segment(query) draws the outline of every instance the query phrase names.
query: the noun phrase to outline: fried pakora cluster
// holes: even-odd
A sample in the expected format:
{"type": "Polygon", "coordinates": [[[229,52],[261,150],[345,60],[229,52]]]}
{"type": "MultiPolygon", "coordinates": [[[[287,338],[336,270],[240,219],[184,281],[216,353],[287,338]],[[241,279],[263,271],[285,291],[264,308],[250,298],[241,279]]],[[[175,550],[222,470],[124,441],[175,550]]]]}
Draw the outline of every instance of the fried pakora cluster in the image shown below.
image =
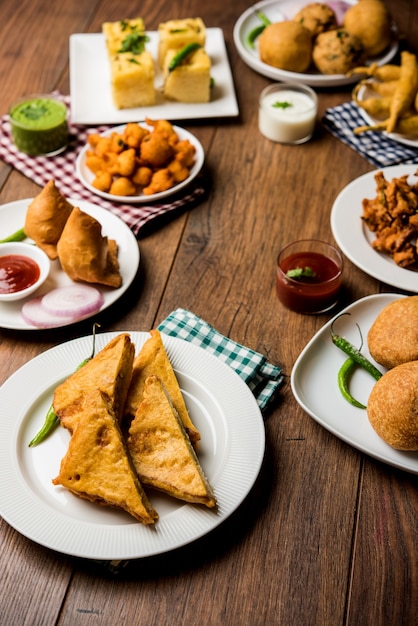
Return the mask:
{"type": "Polygon", "coordinates": [[[387,181],[382,171],[378,171],[375,176],[377,188],[377,196],[373,199],[363,199],[363,212],[362,219],[369,229],[377,235],[372,244],[373,248],[380,252],[388,253],[398,266],[408,268],[417,264],[418,260],[418,184],[409,185],[407,175],[387,181]]]}
{"type": "Polygon", "coordinates": [[[86,165],[95,175],[91,185],[101,191],[117,196],[151,195],[165,191],[186,180],[195,161],[195,146],[187,139],[181,140],[172,124],[165,120],[153,120],[146,118],[147,127],[134,123],[128,123],[120,134],[115,131],[108,135],[90,134],[88,138],[89,148],[86,153],[86,165]]]}

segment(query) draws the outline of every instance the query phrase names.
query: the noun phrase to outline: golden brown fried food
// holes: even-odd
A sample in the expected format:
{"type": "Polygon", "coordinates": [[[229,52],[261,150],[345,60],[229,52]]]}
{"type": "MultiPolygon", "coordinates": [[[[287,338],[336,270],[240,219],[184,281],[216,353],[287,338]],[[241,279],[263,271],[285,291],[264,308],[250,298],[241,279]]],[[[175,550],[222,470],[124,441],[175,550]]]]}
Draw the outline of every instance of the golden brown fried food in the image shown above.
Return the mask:
{"type": "Polygon", "coordinates": [[[151,133],[141,142],[140,149],[140,158],[152,167],[157,168],[165,166],[174,156],[174,152],[173,148],[170,144],[166,134],[158,133],[151,133]]]}
{"type": "Polygon", "coordinates": [[[125,144],[129,147],[137,149],[140,145],[144,137],[149,134],[149,130],[147,128],[143,127],[136,123],[128,123],[125,127],[123,134],[123,140],[125,144]]]}
{"type": "Polygon", "coordinates": [[[301,24],[294,21],[289,20],[268,25],[259,37],[259,47],[260,59],[265,63],[271,66],[281,69],[294,72],[302,72],[306,71],[311,63],[312,57],[312,48],[313,42],[311,32],[301,24]]]}
{"type": "Polygon", "coordinates": [[[349,8],[345,14],[343,21],[343,26],[351,33],[359,38],[368,57],[376,56],[382,53],[391,43],[391,16],[385,4],[380,0],[361,0],[349,8]]]}
{"type": "Polygon", "coordinates": [[[315,37],[322,32],[334,29],[338,27],[336,16],[333,10],[329,5],[323,3],[315,2],[309,4],[304,7],[294,16],[293,20],[301,24],[311,32],[314,37],[315,37]]]}
{"type": "Polygon", "coordinates": [[[378,171],[375,176],[376,184],[376,196],[372,199],[363,199],[363,213],[362,218],[367,227],[377,235],[372,244],[373,248],[380,252],[389,254],[399,267],[408,267],[414,265],[418,260],[417,240],[418,232],[418,184],[409,185],[407,175],[387,181],[382,171],[378,171]]]}
{"type": "Polygon", "coordinates": [[[370,353],[375,360],[388,369],[409,361],[418,360],[418,296],[403,297],[387,305],[379,314],[369,330],[367,340],[370,353]]]}
{"type": "Polygon", "coordinates": [[[152,175],[151,180],[148,186],[143,188],[143,192],[145,195],[149,195],[163,192],[173,187],[175,183],[175,179],[173,174],[168,168],[164,168],[158,170],[152,175]]]}
{"type": "Polygon", "coordinates": [[[57,248],[57,244],[61,236],[66,223],[73,209],[73,207],[60,192],[56,186],[54,180],[50,180],[36,197],[31,202],[28,207],[25,219],[24,232],[30,238],[42,249],[43,249],[50,259],[56,259],[58,255],[57,248]]]}
{"type": "Polygon", "coordinates": [[[340,29],[328,31],[319,34],[315,41],[312,53],[313,61],[316,67],[321,73],[329,75],[334,74],[345,74],[358,65],[364,62],[365,58],[364,49],[360,39],[345,29],[340,29]]]}
{"type": "Polygon", "coordinates": [[[367,409],[368,418],[372,427],[383,440],[395,449],[410,451],[418,450],[418,361],[414,360],[397,366],[389,370],[377,381],[372,390],[368,400],[367,409]]]}
{"type": "Polygon", "coordinates": [[[57,246],[58,257],[63,270],[72,280],[99,284],[117,288],[123,283],[119,268],[116,242],[102,235],[102,228],[100,223],[93,217],[75,207],[68,218],[57,246]]]}
{"type": "Polygon", "coordinates": [[[137,194],[137,187],[130,178],[121,176],[122,177],[115,178],[110,186],[109,193],[113,195],[120,196],[132,196],[137,194]]]}
{"type": "Polygon", "coordinates": [[[99,190],[107,193],[110,189],[112,184],[112,176],[110,172],[104,171],[99,171],[95,178],[92,182],[92,186],[99,190]]]}

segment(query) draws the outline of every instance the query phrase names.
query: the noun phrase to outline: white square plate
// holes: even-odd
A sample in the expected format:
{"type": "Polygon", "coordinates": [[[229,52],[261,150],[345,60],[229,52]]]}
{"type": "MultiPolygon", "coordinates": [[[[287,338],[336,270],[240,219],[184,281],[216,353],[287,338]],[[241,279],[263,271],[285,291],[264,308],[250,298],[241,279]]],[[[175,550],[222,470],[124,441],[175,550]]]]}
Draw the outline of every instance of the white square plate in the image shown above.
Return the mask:
{"type": "MultiPolygon", "coordinates": [[[[161,71],[156,67],[155,85],[157,90],[157,103],[152,106],[118,110],[113,103],[111,89],[110,68],[103,33],[83,34],[74,34],[70,36],[70,73],[71,121],[76,124],[96,125],[103,124],[120,124],[135,121],[142,121],[146,118],[175,120],[188,119],[198,119],[237,116],[239,112],[235,92],[232,75],[228,59],[222,30],[218,28],[208,28],[205,48],[212,61],[211,76],[214,82],[209,103],[182,103],[165,100],[158,90],[162,85],[163,80],[161,71]]],[[[147,48],[156,60],[158,45],[158,32],[146,32],[150,39],[147,48]]]]}

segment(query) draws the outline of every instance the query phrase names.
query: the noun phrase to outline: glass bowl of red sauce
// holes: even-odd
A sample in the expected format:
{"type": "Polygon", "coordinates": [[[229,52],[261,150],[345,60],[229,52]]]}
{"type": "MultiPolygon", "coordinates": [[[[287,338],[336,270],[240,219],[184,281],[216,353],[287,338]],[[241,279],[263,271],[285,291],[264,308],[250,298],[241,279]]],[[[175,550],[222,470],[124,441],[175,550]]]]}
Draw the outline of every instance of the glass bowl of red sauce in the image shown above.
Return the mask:
{"type": "Polygon", "coordinates": [[[342,282],[343,262],[343,257],[341,253],[335,246],[319,240],[306,239],[290,243],[279,252],[277,259],[276,290],[280,302],[287,308],[293,311],[304,314],[317,314],[329,311],[336,305],[342,282]]]}
{"type": "Polygon", "coordinates": [[[12,242],[0,244],[0,301],[6,302],[22,299],[35,292],[45,281],[49,275],[50,267],[50,261],[45,252],[33,244],[22,242],[12,242]]]}

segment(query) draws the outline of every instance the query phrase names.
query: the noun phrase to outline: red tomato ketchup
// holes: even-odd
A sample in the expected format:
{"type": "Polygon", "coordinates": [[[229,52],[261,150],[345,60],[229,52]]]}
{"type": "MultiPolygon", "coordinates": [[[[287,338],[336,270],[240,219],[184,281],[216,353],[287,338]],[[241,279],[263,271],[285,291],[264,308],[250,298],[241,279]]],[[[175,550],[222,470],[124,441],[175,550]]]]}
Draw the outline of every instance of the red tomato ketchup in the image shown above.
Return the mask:
{"type": "Polygon", "coordinates": [[[319,313],[327,311],[336,304],[342,278],[342,268],[338,258],[335,259],[325,253],[301,249],[299,252],[292,252],[279,256],[277,269],[276,286],[278,296],[283,305],[292,310],[301,313],[319,313]],[[309,272],[296,278],[287,275],[290,270],[303,270],[309,267],[309,272]]]}
{"type": "Polygon", "coordinates": [[[40,278],[40,269],[37,263],[33,260],[25,256],[21,255],[9,254],[0,257],[0,293],[5,294],[19,292],[33,285],[40,278]]]}

